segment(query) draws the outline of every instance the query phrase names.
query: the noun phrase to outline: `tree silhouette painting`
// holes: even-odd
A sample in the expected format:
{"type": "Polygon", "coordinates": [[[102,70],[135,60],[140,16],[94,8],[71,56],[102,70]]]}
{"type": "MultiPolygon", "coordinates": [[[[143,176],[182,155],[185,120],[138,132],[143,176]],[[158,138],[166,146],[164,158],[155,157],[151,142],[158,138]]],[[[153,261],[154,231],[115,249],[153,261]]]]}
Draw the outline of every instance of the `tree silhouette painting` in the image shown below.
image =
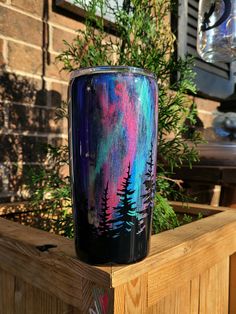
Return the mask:
{"type": "Polygon", "coordinates": [[[107,236],[108,236],[109,230],[109,225],[108,221],[109,219],[109,215],[108,210],[109,212],[108,199],[109,201],[108,194],[108,181],[107,184],[104,190],[102,198],[101,207],[102,205],[99,215],[99,225],[98,229],[100,234],[107,236]]]}
{"type": "Polygon", "coordinates": [[[132,201],[132,195],[133,195],[135,191],[130,188],[131,182],[130,163],[129,163],[126,177],[124,177],[122,184],[122,189],[118,190],[117,194],[120,198],[120,201],[117,207],[114,208],[116,218],[111,221],[112,223],[116,225],[116,227],[114,231],[113,237],[116,237],[120,235],[131,231],[131,230],[134,226],[134,221],[136,217],[136,207],[134,207],[135,203],[135,202],[132,201]]]}
{"type": "Polygon", "coordinates": [[[139,224],[139,228],[138,233],[142,232],[145,228],[145,223],[144,219],[150,215],[153,207],[153,196],[155,188],[154,176],[153,171],[153,166],[154,166],[152,153],[153,149],[153,145],[151,143],[151,150],[150,148],[149,158],[146,164],[147,164],[147,171],[145,174],[145,179],[144,183],[145,187],[145,194],[141,195],[144,201],[144,205],[141,211],[139,212],[142,218],[140,219],[139,224]]]}

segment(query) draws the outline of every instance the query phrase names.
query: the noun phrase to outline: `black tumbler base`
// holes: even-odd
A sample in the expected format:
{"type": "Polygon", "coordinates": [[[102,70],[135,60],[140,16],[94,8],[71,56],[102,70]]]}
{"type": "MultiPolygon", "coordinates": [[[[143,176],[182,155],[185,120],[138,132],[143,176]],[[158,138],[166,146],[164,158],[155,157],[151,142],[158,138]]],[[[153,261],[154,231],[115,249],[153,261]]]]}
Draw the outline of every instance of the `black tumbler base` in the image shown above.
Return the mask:
{"type": "Polygon", "coordinates": [[[134,257],[118,256],[112,256],[114,257],[108,256],[94,255],[89,252],[89,253],[76,248],[76,254],[79,260],[88,264],[93,265],[118,265],[116,264],[122,265],[126,265],[135,263],[139,262],[143,260],[148,256],[149,250],[148,250],[144,253],[140,254],[134,257]]]}

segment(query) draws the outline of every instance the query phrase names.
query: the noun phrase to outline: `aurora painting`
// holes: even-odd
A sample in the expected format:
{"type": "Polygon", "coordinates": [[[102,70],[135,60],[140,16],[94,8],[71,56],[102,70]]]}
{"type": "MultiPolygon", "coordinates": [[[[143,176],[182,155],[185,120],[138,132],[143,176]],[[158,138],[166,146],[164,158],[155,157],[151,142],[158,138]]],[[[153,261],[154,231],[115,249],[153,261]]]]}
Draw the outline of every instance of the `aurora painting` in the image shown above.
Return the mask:
{"type": "Polygon", "coordinates": [[[89,261],[97,263],[109,262],[128,263],[137,261],[145,257],[148,251],[156,172],[157,132],[157,84],[152,75],[140,69],[125,67],[101,67],[88,70],[78,71],[71,83],[70,134],[72,184],[73,190],[73,202],[77,253],[80,257],[86,255],[89,261]]]}

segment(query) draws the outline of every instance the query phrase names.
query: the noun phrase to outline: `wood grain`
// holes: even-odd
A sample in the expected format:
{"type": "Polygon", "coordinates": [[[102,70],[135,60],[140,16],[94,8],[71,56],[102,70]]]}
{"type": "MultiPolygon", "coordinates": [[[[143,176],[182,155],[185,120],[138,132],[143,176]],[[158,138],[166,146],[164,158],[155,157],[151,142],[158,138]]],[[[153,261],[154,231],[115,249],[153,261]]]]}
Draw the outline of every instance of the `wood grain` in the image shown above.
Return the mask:
{"type": "Polygon", "coordinates": [[[114,314],[125,314],[125,285],[121,285],[113,289],[113,302],[114,306],[113,311],[114,314]]]}
{"type": "Polygon", "coordinates": [[[228,304],[229,298],[228,300],[229,278],[229,257],[223,259],[220,263],[218,263],[200,275],[200,301],[199,312],[202,314],[207,314],[211,313],[220,314],[228,314],[228,304]]]}
{"type": "Polygon", "coordinates": [[[147,303],[147,290],[148,278],[147,274],[145,274],[141,276],[137,278],[136,278],[125,284],[125,314],[131,314],[135,313],[140,314],[146,313],[147,303]]]}
{"type": "MultiPolygon", "coordinates": [[[[149,256],[144,260],[136,264],[124,266],[112,266],[112,287],[115,287],[141,275],[148,271],[155,277],[149,276],[149,281],[153,282],[153,290],[159,281],[158,274],[161,270],[165,270],[161,277],[166,276],[172,267],[173,274],[177,271],[183,260],[186,265],[182,267],[186,273],[188,270],[193,268],[192,263],[196,263],[196,270],[197,274],[193,274],[189,271],[189,276],[195,277],[202,268],[208,268],[210,263],[215,263],[224,256],[227,256],[236,252],[236,210],[228,210],[180,227],[173,230],[166,231],[152,237],[151,242],[151,248],[149,256]],[[201,263],[197,263],[199,258],[202,258],[201,263]],[[206,259],[204,256],[205,252],[208,254],[206,259]],[[169,267],[171,263],[176,266],[169,267]],[[184,268],[189,263],[190,267],[184,268]],[[156,278],[154,275],[156,272],[156,278]]],[[[155,294],[150,291],[150,295],[155,294]]]]}
{"type": "Polygon", "coordinates": [[[70,305],[63,302],[54,296],[50,295],[39,289],[27,283],[19,278],[1,270],[0,271],[0,313],[3,314],[83,314],[79,310],[70,305]]]}
{"type": "Polygon", "coordinates": [[[154,305],[148,308],[147,313],[150,314],[190,314],[189,310],[190,308],[190,283],[187,284],[183,285],[182,284],[181,288],[174,290],[167,296],[158,301],[157,304],[154,305]]]}
{"type": "Polygon", "coordinates": [[[234,254],[230,256],[230,278],[229,287],[230,291],[229,296],[229,313],[232,314],[236,313],[236,253],[234,253],[234,254]]]}
{"type": "Polygon", "coordinates": [[[81,310],[82,308],[82,313],[89,313],[89,309],[94,306],[93,302],[94,304],[93,288],[94,290],[95,285],[93,282],[89,281],[86,279],[82,278],[82,305],[81,310]]]}
{"type": "Polygon", "coordinates": [[[28,227],[22,226],[13,222],[8,221],[4,219],[0,219],[0,264],[2,269],[21,278],[25,281],[32,284],[36,287],[46,291],[54,295],[65,302],[79,308],[82,303],[82,278],[91,279],[93,282],[110,287],[110,266],[99,267],[91,266],[80,261],[72,254],[74,245],[73,241],[43,231],[28,227]],[[45,252],[40,252],[35,246],[49,244],[57,245],[57,247],[45,252]]]}
{"type": "Polygon", "coordinates": [[[198,215],[200,213],[204,216],[209,216],[230,209],[227,207],[218,207],[209,205],[197,204],[191,203],[187,203],[183,204],[182,202],[177,202],[173,201],[169,203],[174,207],[174,208],[176,212],[178,212],[192,214],[198,215]]]}
{"type": "Polygon", "coordinates": [[[178,287],[178,283],[186,282],[197,276],[215,264],[216,264],[222,260],[222,258],[226,258],[234,252],[235,252],[236,240],[236,233],[235,224],[216,230],[212,233],[208,233],[197,240],[192,240],[186,247],[186,253],[180,256],[177,251],[173,253],[173,259],[168,261],[163,265],[149,272],[148,289],[148,299],[149,305],[155,303],[157,299],[169,294],[170,291],[178,287]]]}
{"type": "Polygon", "coordinates": [[[199,314],[199,310],[200,296],[199,292],[200,286],[200,277],[198,276],[190,280],[190,305],[189,314],[199,314]]]}
{"type": "Polygon", "coordinates": [[[5,313],[7,309],[7,313],[10,314],[15,314],[14,309],[14,281],[15,279],[13,275],[6,272],[1,269],[0,270],[0,313],[5,313]]]}

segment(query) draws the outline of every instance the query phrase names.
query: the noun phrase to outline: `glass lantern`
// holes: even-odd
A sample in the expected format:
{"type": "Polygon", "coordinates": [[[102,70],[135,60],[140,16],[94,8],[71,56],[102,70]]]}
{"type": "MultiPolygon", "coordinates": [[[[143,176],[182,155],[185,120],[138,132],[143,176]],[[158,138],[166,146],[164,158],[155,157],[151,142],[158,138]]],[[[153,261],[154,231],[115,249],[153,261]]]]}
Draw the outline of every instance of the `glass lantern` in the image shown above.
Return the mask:
{"type": "Polygon", "coordinates": [[[199,54],[203,60],[213,63],[218,62],[231,62],[236,60],[236,0],[200,0],[199,4],[198,23],[198,28],[197,49],[199,54]]]}

